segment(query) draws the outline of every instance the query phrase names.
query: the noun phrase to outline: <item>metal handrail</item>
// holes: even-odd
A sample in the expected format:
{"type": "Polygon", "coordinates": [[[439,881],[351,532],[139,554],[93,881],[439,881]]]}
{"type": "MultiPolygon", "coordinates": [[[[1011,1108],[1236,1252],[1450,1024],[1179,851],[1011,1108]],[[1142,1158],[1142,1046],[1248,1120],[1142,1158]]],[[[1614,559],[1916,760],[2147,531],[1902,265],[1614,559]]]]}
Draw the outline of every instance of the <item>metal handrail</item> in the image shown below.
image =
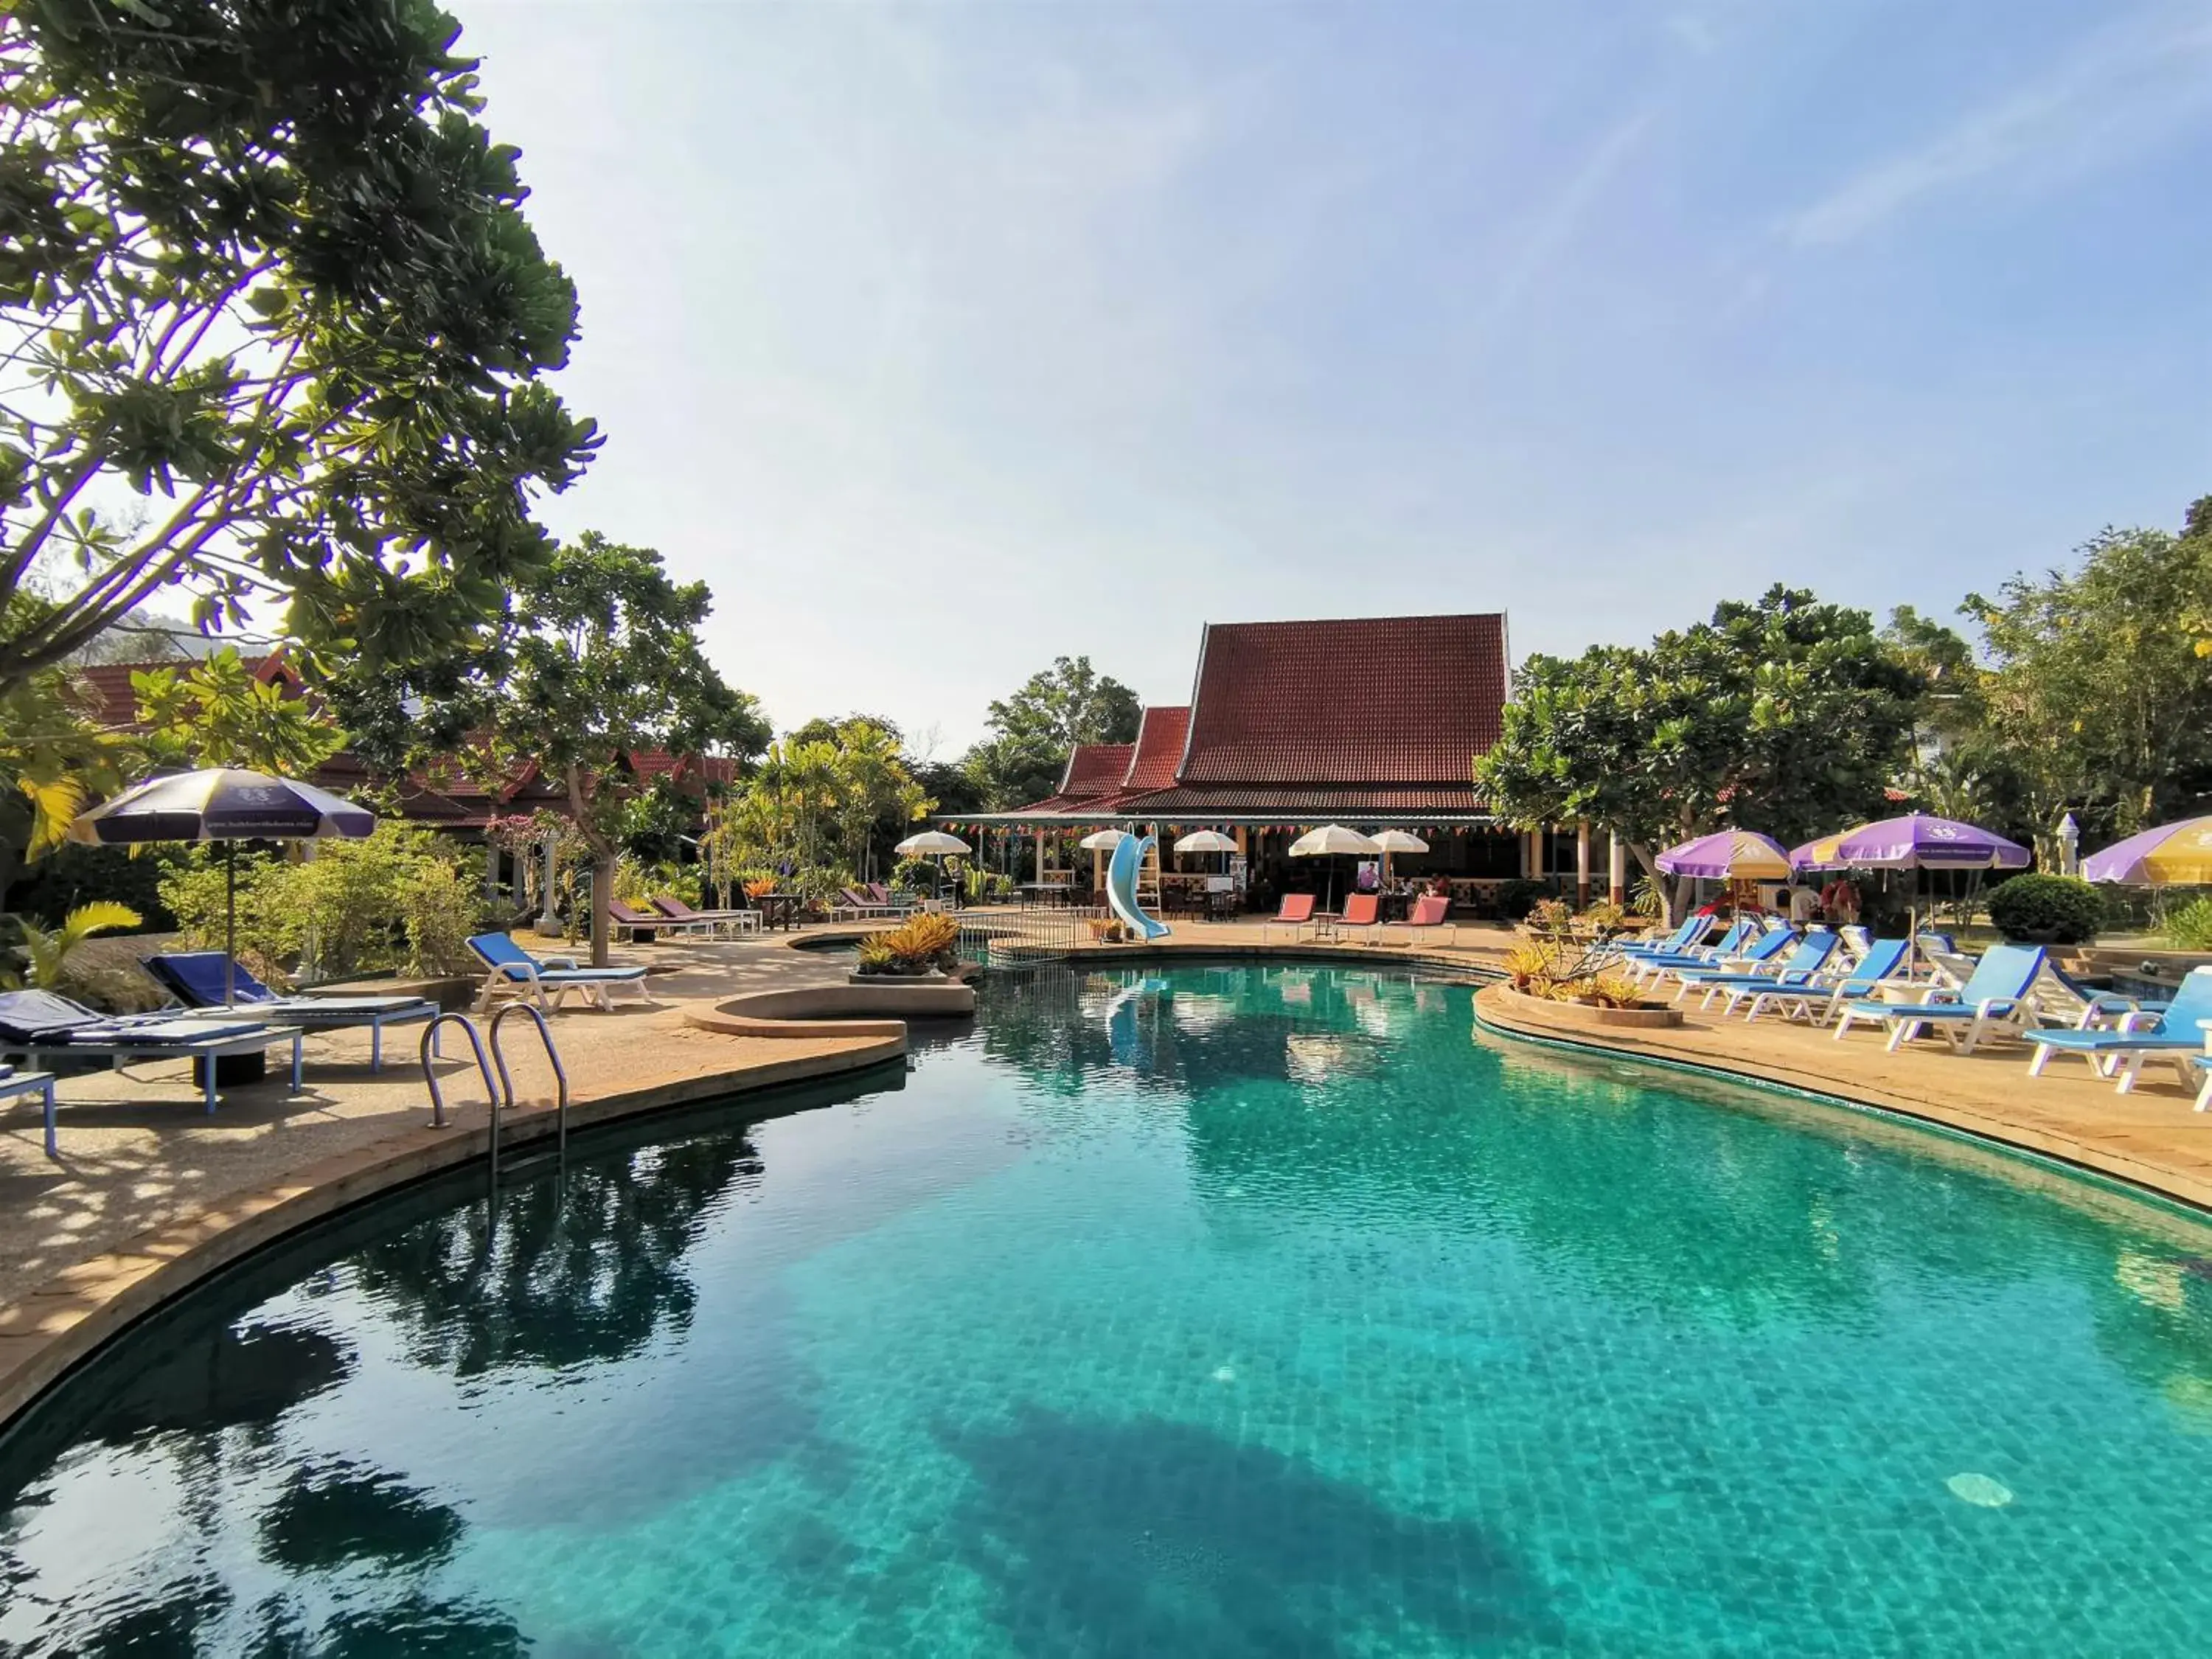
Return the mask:
{"type": "MultiPolygon", "coordinates": [[[[520,1001],[508,1001],[494,1014],[489,1025],[490,1052],[504,1095],[504,1106],[511,1110],[517,1097],[501,1043],[501,1026],[507,1017],[516,1012],[526,1013],[534,1022],[556,1080],[556,1132],[558,1153],[564,1159],[570,1097],[568,1080],[547,1021],[537,1006],[520,1001]]],[[[498,1173],[500,1108],[495,1104],[489,1151],[492,1178],[495,1181],[498,1173]]]]}
{"type": "Polygon", "coordinates": [[[433,1105],[433,1127],[447,1127],[446,1110],[442,1092],[432,1064],[438,1031],[449,1021],[459,1024],[468,1036],[486,1088],[495,1127],[499,1106],[499,1090],[477,1026],[466,1015],[452,1010],[436,1014],[425,1029],[420,1044],[421,1062],[433,1105]]]}

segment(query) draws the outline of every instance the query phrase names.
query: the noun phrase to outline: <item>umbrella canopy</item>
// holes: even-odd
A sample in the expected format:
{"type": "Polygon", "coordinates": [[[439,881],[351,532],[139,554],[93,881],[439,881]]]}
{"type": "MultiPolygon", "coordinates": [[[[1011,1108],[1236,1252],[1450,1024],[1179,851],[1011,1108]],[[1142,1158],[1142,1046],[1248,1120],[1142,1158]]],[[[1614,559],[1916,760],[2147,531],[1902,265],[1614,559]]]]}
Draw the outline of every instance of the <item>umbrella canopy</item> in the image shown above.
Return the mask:
{"type": "Polygon", "coordinates": [[[893,851],[902,856],[965,855],[972,852],[970,845],[944,831],[928,830],[915,834],[896,843],[893,851]]]}
{"type": "Polygon", "coordinates": [[[1237,844],[1232,837],[1217,830],[1200,830],[1182,837],[1173,844],[1176,853],[1234,853],[1237,844]]]}
{"type": "Polygon", "coordinates": [[[1656,856],[1656,866],[1665,873],[1705,879],[1786,879],[1791,873],[1791,856],[1772,838],[1753,832],[1732,829],[1717,832],[1672,847],[1656,856]]]}
{"type": "Polygon", "coordinates": [[[377,822],[371,812],[310,785],[239,769],[212,769],[151,779],[76,817],[69,830],[72,840],[92,844],[121,844],[157,842],[208,842],[267,839],[366,838],[377,822]]]}
{"type": "Polygon", "coordinates": [[[1081,839],[1078,844],[1082,849],[1110,851],[1127,837],[1127,832],[1116,829],[1109,828],[1095,831],[1081,839]]]}
{"type": "Polygon", "coordinates": [[[344,799],[306,784],[240,769],[211,769],[152,779],[76,817],[69,830],[71,839],[89,844],[126,844],[157,842],[222,842],[229,844],[226,875],[225,1007],[235,1006],[235,844],[238,840],[366,838],[375,830],[374,815],[344,799]]]}
{"type": "Polygon", "coordinates": [[[1293,857],[1322,856],[1334,854],[1375,855],[1382,850],[1376,841],[1340,824],[1328,824],[1310,831],[1294,841],[1287,851],[1293,857]]]}
{"type": "Polygon", "coordinates": [[[2130,884],[2212,884],[2212,817],[2201,817],[2140,832],[2082,860],[2080,874],[2091,882],[2130,884]]]}
{"type": "Polygon", "coordinates": [[[1972,870],[2025,868],[2033,860],[2029,849],[1973,824],[1918,813],[1864,824],[1838,835],[1808,842],[1792,850],[1789,860],[1795,869],[1901,869],[1972,870]]]}
{"type": "Polygon", "coordinates": [[[1393,854],[1425,853],[1429,850],[1429,844],[1408,832],[1395,829],[1386,829],[1380,831],[1371,839],[1383,853],[1393,854]]]}

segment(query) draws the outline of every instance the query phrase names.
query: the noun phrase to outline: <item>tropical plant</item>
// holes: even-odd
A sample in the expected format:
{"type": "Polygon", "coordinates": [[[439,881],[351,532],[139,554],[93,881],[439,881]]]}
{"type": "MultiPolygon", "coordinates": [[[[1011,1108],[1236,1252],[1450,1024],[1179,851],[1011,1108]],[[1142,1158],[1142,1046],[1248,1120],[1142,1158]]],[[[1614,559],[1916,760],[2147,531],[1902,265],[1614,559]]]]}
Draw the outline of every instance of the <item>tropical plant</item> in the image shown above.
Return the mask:
{"type": "Polygon", "coordinates": [[[1723,602],[1707,622],[1656,637],[1648,647],[1595,647],[1576,659],[1534,655],[1519,669],[1498,745],[1475,763],[1475,781],[1502,816],[1525,827],[1585,819],[1618,834],[1650,879],[1658,880],[1656,857],[1666,846],[1730,822],[1756,822],[1784,841],[1801,840],[1856,818],[1877,815],[1911,746],[1923,684],[1876,635],[1868,613],[1820,602],[1812,593],[1777,585],[1755,602],[1723,602]]]}
{"type": "Polygon", "coordinates": [[[2200,896],[2181,908],[2168,914],[2165,920],[2164,931],[2168,940],[2175,948],[2191,951],[2212,951],[2212,896],[2200,896]]]}
{"type": "Polygon", "coordinates": [[[0,410],[0,592],[43,580],[41,601],[0,612],[0,698],[80,653],[157,594],[181,586],[200,628],[243,623],[249,601],[283,600],[285,627],[314,649],[334,647],[371,673],[469,644],[550,549],[529,513],[532,495],[574,480],[599,441],[537,379],[565,362],[575,326],[575,293],[524,221],[515,153],[483,131],[474,63],[454,53],[454,21],[429,3],[29,0],[0,9],[0,155],[7,157],[0,275],[0,357],[13,364],[0,410]]]}
{"type": "Polygon", "coordinates": [[[50,669],[0,690],[0,893],[4,891],[24,864],[61,847],[71,821],[92,797],[119,788],[132,763],[131,746],[122,737],[103,731],[94,718],[95,708],[80,684],[65,672],[50,669]]]}
{"type": "Polygon", "coordinates": [[[916,975],[957,967],[955,951],[960,928],[957,921],[951,916],[923,915],[911,917],[896,927],[872,934],[863,952],[862,966],[866,971],[916,975]]]}
{"type": "Polygon", "coordinates": [[[1661,879],[1646,873],[1637,878],[1631,886],[1628,896],[1628,908],[1633,915],[1647,920],[1655,920],[1664,915],[1666,908],[1666,896],[1661,879]]]}
{"type": "Polygon", "coordinates": [[[1509,921],[1520,921],[1529,916],[1538,904],[1549,899],[1552,895],[1551,884],[1544,881],[1524,878],[1515,878],[1498,882],[1494,895],[1500,915],[1509,921]]]}
{"type": "Polygon", "coordinates": [[[16,948],[23,960],[22,981],[34,988],[53,990],[64,986],[70,957],[87,939],[98,933],[138,927],[143,921],[139,914],[124,904],[110,902],[95,902],[75,908],[58,927],[48,929],[20,917],[15,919],[21,939],[16,948]]]}
{"type": "Polygon", "coordinates": [[[387,770],[457,749],[489,778],[504,781],[529,763],[564,787],[569,816],[591,851],[593,876],[590,933],[593,963],[605,963],[610,934],[605,898],[612,891],[630,752],[653,749],[688,756],[757,754],[769,734],[752,698],[727,686],[707,658],[697,632],[712,604],[705,583],[672,583],[658,553],[588,533],[555,550],[549,564],[517,584],[514,628],[495,646],[418,672],[349,677],[334,690],[350,730],[366,733],[366,757],[387,770]]]}
{"type": "Polygon", "coordinates": [[[282,775],[305,776],[343,745],[344,736],[320,700],[287,693],[278,684],[256,679],[235,649],[226,646],[189,668],[164,667],[133,672],[131,678],[149,761],[155,767],[236,767],[282,775]]]}
{"type": "Polygon", "coordinates": [[[2032,872],[2011,878],[1990,889],[1986,903],[1992,925],[2007,939],[2073,944],[2094,941],[2104,921],[2105,903],[2096,887],[2077,878],[2032,872]]]}

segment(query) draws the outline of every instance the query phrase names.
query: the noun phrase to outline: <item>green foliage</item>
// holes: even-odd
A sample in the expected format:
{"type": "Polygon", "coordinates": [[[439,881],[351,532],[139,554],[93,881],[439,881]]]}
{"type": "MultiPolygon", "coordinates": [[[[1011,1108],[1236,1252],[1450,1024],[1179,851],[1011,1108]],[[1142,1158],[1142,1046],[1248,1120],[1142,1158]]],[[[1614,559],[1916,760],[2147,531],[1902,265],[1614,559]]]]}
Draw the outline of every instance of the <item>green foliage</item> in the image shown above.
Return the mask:
{"type": "Polygon", "coordinates": [[[774,746],[738,792],[712,807],[702,848],[712,870],[729,866],[795,864],[805,870],[823,870],[837,876],[831,888],[867,875],[879,846],[927,814],[933,805],[908,772],[894,730],[858,717],[837,724],[818,720],[802,729],[828,733],[800,741],[798,734],[774,746]]]}
{"type": "Polygon", "coordinates": [[[1990,888],[1986,903],[1991,922],[2006,939],[2076,944],[2094,941],[2105,919],[2104,898],[2093,884],[2075,878],[2031,872],[2013,877],[1990,888]]]}
{"type": "Polygon", "coordinates": [[[84,940],[96,933],[140,927],[142,916],[127,906],[112,902],[95,902],[74,908],[58,928],[47,929],[17,917],[20,942],[16,948],[22,960],[24,981],[34,988],[57,990],[64,986],[70,957],[84,940]]]}
{"type": "Polygon", "coordinates": [[[174,923],[161,900],[160,882],[169,864],[185,854],[181,848],[155,844],[129,848],[68,843],[29,866],[6,892],[3,908],[21,914],[44,926],[58,926],[72,908],[97,898],[120,902],[142,913],[148,931],[168,931],[174,923]]]}
{"type": "Polygon", "coordinates": [[[2037,836],[2039,850],[2050,858],[2057,822],[2069,806],[2086,825],[2121,836],[2179,814],[2212,781],[2212,517],[2199,502],[2179,535],[2155,530],[2106,531],[2083,548],[2075,568],[2014,577],[1992,598],[1970,593],[1961,610],[1982,628],[1990,662],[1975,690],[1985,718],[1971,744],[1974,757],[2008,781],[2019,805],[2012,828],[2037,836]]]}
{"type": "MultiPolygon", "coordinates": [[[[62,847],[71,819],[93,797],[120,787],[132,760],[128,743],[100,729],[84,688],[61,670],[46,670],[28,675],[12,684],[0,685],[0,890],[5,890],[25,863],[62,847]]],[[[0,605],[0,618],[14,614],[22,604],[20,592],[0,605]]]]}
{"type": "Polygon", "coordinates": [[[1494,892],[1501,915],[1509,921],[1520,921],[1529,916],[1538,905],[1551,899],[1553,892],[1549,883],[1532,878],[1516,878],[1499,882],[1494,892]]]}
{"type": "Polygon", "coordinates": [[[1756,602],[1718,605],[1710,622],[1656,636],[1649,647],[1595,647],[1577,659],[1534,655],[1519,671],[1498,745],[1474,764],[1475,781],[1505,817],[1525,825],[1588,820],[1620,834],[1649,874],[1664,846],[1731,822],[1754,823],[1788,844],[1878,812],[1909,751],[1924,683],[1878,638],[1867,613],[1820,602],[1811,592],[1775,586],[1756,602]]]}
{"type": "Polygon", "coordinates": [[[931,894],[935,889],[940,875],[935,860],[921,857],[910,857],[901,860],[894,867],[889,884],[896,890],[914,894],[931,894]]]}
{"type": "Polygon", "coordinates": [[[2212,951],[2212,896],[2201,896],[2166,917],[2164,933],[2173,946],[2182,950],[2212,951]]]}
{"type": "Polygon", "coordinates": [[[1015,806],[1047,796],[1057,787],[1073,749],[1079,744],[1133,742],[1141,722],[1141,705],[1134,691],[1109,677],[1097,674],[1087,656],[1056,659],[1052,666],[1036,673],[1012,696],[990,704],[988,738],[970,750],[963,764],[975,793],[991,808],[1015,806]]]}
{"type": "Polygon", "coordinates": [[[138,671],[131,677],[151,763],[184,768],[237,767],[285,776],[305,777],[343,745],[343,735],[320,702],[287,693],[280,685],[255,679],[234,648],[224,647],[191,667],[138,671]]]}
{"type": "MultiPolygon", "coordinates": [[[[549,564],[517,585],[514,627],[495,646],[407,674],[352,675],[333,690],[368,759],[386,769],[456,750],[489,778],[507,779],[530,763],[565,787],[570,815],[599,866],[613,864],[629,799],[627,756],[653,749],[684,756],[758,753],[769,734],[752,698],[729,687],[707,659],[696,630],[712,606],[706,585],[672,583],[657,551],[615,544],[594,532],[556,549],[549,564]]],[[[592,957],[604,963],[608,939],[603,905],[592,915],[592,957]]]]}
{"type": "MultiPolygon", "coordinates": [[[[274,984],[289,983],[313,948],[312,972],[322,979],[386,969],[428,974],[459,970],[471,965],[464,941],[484,926],[484,905],[477,878],[450,847],[430,834],[386,823],[364,841],[319,842],[319,856],[303,862],[253,854],[238,860],[237,933],[240,961],[274,984]]],[[[222,949],[225,935],[225,868],[220,850],[195,848],[194,856],[174,864],[162,883],[162,896],[193,949],[222,949]]]]}
{"type": "Polygon", "coordinates": [[[532,495],[573,482],[599,441],[537,379],[564,362],[575,328],[575,294],[522,217],[515,151],[488,138],[471,61],[453,54],[453,20],[424,0],[111,3],[105,0],[22,0],[0,20],[0,136],[6,231],[0,238],[0,349],[16,368],[0,395],[0,591],[42,572],[57,581],[52,602],[0,618],[0,696],[79,653],[157,593],[180,585],[202,629],[243,622],[247,601],[273,592],[289,602],[285,626],[313,651],[333,650],[371,673],[470,645],[550,549],[529,513],[532,495]]]}

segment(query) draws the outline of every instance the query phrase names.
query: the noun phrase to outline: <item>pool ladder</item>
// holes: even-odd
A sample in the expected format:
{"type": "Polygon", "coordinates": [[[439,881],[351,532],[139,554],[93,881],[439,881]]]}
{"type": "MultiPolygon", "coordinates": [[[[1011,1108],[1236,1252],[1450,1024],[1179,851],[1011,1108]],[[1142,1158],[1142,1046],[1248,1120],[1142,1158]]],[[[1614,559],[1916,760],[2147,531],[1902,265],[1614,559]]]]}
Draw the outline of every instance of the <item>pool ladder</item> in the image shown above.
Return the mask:
{"type": "Polygon", "coordinates": [[[487,1088],[489,1107],[489,1170],[495,1185],[499,1176],[502,1114],[516,1106],[516,1093],[501,1046],[501,1028],[507,1017],[519,1012],[528,1015],[536,1027],[556,1081],[556,1142],[559,1157],[565,1160],[570,1099],[569,1082],[548,1023],[541,1011],[526,1002],[507,1002],[493,1014],[489,1024],[489,1056],[484,1036],[471,1016],[450,1010],[435,1016],[423,1032],[419,1054],[432,1104],[434,1127],[447,1127],[446,1104],[433,1065],[439,1032],[448,1023],[457,1024],[466,1035],[487,1088]]]}

